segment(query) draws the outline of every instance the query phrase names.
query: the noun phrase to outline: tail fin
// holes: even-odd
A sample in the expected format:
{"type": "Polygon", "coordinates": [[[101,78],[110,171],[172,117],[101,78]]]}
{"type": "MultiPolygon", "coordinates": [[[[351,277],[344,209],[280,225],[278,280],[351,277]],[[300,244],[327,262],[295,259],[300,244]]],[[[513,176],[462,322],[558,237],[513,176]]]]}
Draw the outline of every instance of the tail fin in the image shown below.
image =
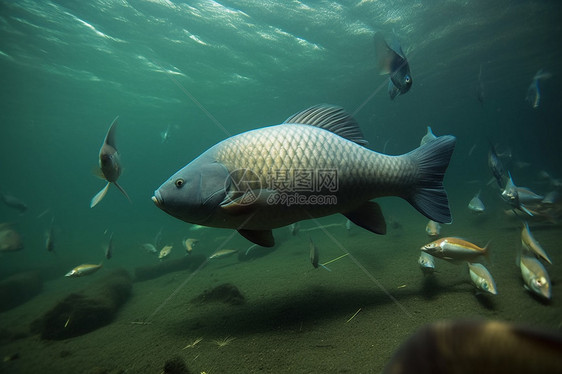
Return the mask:
{"type": "Polygon", "coordinates": [[[404,198],[421,213],[428,218],[439,223],[451,223],[452,219],[447,194],[443,186],[443,179],[456,143],[456,137],[448,135],[446,136],[441,136],[423,145],[407,154],[417,165],[417,180],[411,191],[410,195],[404,198]]]}

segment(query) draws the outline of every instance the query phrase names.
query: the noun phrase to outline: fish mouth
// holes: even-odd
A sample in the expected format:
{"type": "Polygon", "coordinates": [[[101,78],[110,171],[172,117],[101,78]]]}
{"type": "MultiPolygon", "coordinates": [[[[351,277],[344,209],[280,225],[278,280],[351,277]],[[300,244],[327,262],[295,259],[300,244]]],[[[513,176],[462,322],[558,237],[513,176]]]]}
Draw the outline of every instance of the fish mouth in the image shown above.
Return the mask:
{"type": "Polygon", "coordinates": [[[153,202],[154,202],[156,206],[162,209],[162,199],[159,192],[157,191],[155,191],[153,196],[151,198],[153,202]]]}

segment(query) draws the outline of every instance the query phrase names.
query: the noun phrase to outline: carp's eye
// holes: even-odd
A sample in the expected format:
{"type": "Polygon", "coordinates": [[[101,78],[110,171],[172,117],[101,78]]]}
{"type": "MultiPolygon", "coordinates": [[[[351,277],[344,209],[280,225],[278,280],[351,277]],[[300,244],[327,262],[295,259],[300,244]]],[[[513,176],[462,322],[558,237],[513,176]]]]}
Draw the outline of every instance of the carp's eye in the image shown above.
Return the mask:
{"type": "Polygon", "coordinates": [[[177,188],[181,188],[184,184],[184,180],[180,178],[175,181],[175,185],[177,188]]]}
{"type": "Polygon", "coordinates": [[[410,76],[405,76],[405,83],[410,83],[411,79],[410,76]]]}

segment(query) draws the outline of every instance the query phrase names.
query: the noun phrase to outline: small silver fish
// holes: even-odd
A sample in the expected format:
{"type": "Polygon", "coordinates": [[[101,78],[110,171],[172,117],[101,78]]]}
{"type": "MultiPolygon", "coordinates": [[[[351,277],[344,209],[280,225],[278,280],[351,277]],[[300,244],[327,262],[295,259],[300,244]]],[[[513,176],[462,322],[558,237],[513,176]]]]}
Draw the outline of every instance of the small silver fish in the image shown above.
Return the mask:
{"type": "Polygon", "coordinates": [[[236,253],[238,253],[238,250],[228,249],[223,249],[215,252],[208,258],[211,259],[216,259],[220,258],[227,257],[236,253]]]}
{"type": "Polygon", "coordinates": [[[484,247],[479,247],[476,245],[460,238],[452,237],[445,237],[447,238],[442,238],[427,244],[420,248],[421,250],[441,259],[453,262],[458,261],[471,261],[482,256],[488,256],[489,252],[488,248],[489,243],[484,247]]]}
{"type": "Polygon", "coordinates": [[[51,224],[49,229],[46,233],[46,237],[45,246],[47,251],[49,252],[53,252],[55,247],[55,243],[54,226],[53,227],[54,221],[54,216],[51,221],[51,224]]]}
{"type": "Polygon", "coordinates": [[[419,263],[420,268],[424,274],[431,274],[435,272],[435,266],[434,257],[425,252],[422,251],[418,260],[418,265],[419,263]]]}
{"type": "Polygon", "coordinates": [[[525,288],[545,299],[550,300],[552,295],[551,292],[551,283],[547,272],[543,265],[534,257],[529,256],[522,253],[520,257],[520,268],[523,279],[525,283],[525,288]]]}
{"type": "Polygon", "coordinates": [[[174,246],[169,245],[165,245],[160,251],[158,257],[161,260],[167,258],[170,254],[173,247],[174,246]]]}
{"type": "Polygon", "coordinates": [[[489,271],[482,264],[478,263],[468,263],[469,273],[472,281],[475,286],[479,289],[485,292],[495,295],[497,294],[496,286],[493,278],[489,271]]]}
{"type": "Polygon", "coordinates": [[[106,186],[91,199],[90,206],[92,208],[98,204],[105,196],[111,183],[113,183],[123,194],[129,201],[131,201],[128,195],[122,187],[116,182],[121,174],[122,170],[120,162],[120,157],[116,147],[115,138],[115,134],[118,122],[117,123],[118,117],[116,117],[112,123],[107,133],[99,153],[99,164],[101,175],[107,182],[106,186]]]}
{"type": "Polygon", "coordinates": [[[107,247],[106,246],[105,255],[106,259],[111,259],[113,250],[113,243],[112,241],[113,237],[113,233],[111,233],[110,236],[107,247]]]}
{"type": "Polygon", "coordinates": [[[524,204],[521,203],[518,192],[517,187],[514,183],[511,174],[508,172],[509,177],[506,184],[504,189],[501,194],[502,198],[510,205],[515,209],[518,209],[526,213],[530,216],[533,216],[532,212],[527,209],[524,204]]]}
{"type": "Polygon", "coordinates": [[[152,254],[157,254],[158,252],[158,251],[155,246],[151,243],[145,243],[140,246],[149,253],[152,254]]]}
{"type": "Polygon", "coordinates": [[[166,129],[167,130],[162,131],[160,134],[161,139],[161,143],[163,143],[167,142],[170,136],[170,125],[168,125],[166,129]]]}
{"type": "Polygon", "coordinates": [[[65,277],[79,277],[92,274],[93,273],[97,271],[102,267],[102,263],[101,263],[97,265],[90,264],[86,264],[80,265],[74,268],[65,275],[65,277]]]}
{"type": "Polygon", "coordinates": [[[485,211],[485,207],[483,203],[480,198],[480,190],[470,201],[468,205],[468,207],[472,212],[477,213],[482,213],[485,211]]]}

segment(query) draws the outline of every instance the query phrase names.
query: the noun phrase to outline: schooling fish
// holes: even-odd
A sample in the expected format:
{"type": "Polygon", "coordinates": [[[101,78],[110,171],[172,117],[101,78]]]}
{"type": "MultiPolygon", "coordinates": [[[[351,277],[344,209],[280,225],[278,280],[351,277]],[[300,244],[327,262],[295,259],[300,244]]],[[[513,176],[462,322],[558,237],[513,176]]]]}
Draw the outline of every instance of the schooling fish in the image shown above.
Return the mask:
{"type": "Polygon", "coordinates": [[[524,248],[530,251],[540,258],[541,258],[550,264],[552,263],[549,257],[538,241],[534,238],[530,230],[528,223],[524,221],[523,227],[521,233],[521,242],[524,248]]]}
{"type": "Polygon", "coordinates": [[[480,190],[470,201],[468,205],[468,207],[472,212],[477,213],[482,213],[485,211],[485,207],[483,203],[480,198],[480,190]]]}
{"type": "Polygon", "coordinates": [[[23,214],[28,208],[28,206],[22,201],[16,197],[11,195],[2,193],[0,191],[0,196],[5,205],[19,211],[20,214],[23,214]]]}
{"type": "Polygon", "coordinates": [[[501,161],[498,156],[494,145],[490,142],[490,148],[488,156],[488,165],[500,189],[504,189],[506,182],[506,175],[505,170],[501,161]]]}
{"type": "Polygon", "coordinates": [[[420,268],[424,274],[431,274],[435,272],[435,264],[433,256],[432,256],[427,253],[422,251],[418,260],[418,265],[419,263],[420,268]]]}
{"type": "Polygon", "coordinates": [[[551,283],[547,272],[543,265],[535,258],[522,253],[520,257],[520,262],[519,264],[522,276],[525,283],[525,288],[545,299],[550,300],[551,298],[551,283]]]}
{"type": "Polygon", "coordinates": [[[432,220],[429,220],[426,226],[426,233],[431,237],[436,237],[440,235],[441,225],[438,223],[432,220]]]}
{"type": "Polygon", "coordinates": [[[186,251],[186,254],[190,255],[195,247],[198,243],[199,241],[198,239],[188,238],[184,238],[182,241],[182,243],[186,251]]]}
{"type": "Polygon", "coordinates": [[[123,188],[116,182],[121,174],[122,170],[120,162],[120,157],[116,147],[115,138],[115,133],[117,126],[118,117],[116,117],[112,123],[107,133],[99,154],[99,165],[102,177],[108,182],[106,186],[91,199],[90,206],[91,208],[98,204],[105,196],[111,183],[113,183],[125,196],[130,202],[130,198],[123,188]]]}
{"type": "Polygon", "coordinates": [[[102,263],[101,263],[97,265],[90,264],[86,264],[80,265],[74,268],[65,275],[65,277],[79,277],[91,274],[97,271],[102,267],[102,263]]]}
{"type": "Polygon", "coordinates": [[[17,231],[13,228],[11,224],[7,223],[0,223],[0,253],[5,252],[9,252],[22,250],[24,247],[23,241],[17,231]]]}
{"type": "Polygon", "coordinates": [[[387,44],[382,34],[376,33],[374,37],[375,47],[375,51],[377,58],[377,62],[378,68],[381,74],[389,74],[390,78],[388,88],[388,92],[391,99],[392,100],[398,95],[407,93],[412,85],[412,79],[408,62],[404,53],[401,48],[400,44],[396,41],[391,47],[387,44]]]}
{"type": "Polygon", "coordinates": [[[220,258],[227,257],[236,253],[238,253],[238,250],[228,249],[223,249],[215,252],[209,256],[209,259],[216,259],[220,258]]]}
{"type": "Polygon", "coordinates": [[[509,179],[508,179],[504,189],[501,194],[502,197],[508,204],[512,206],[512,208],[520,210],[526,213],[530,216],[533,216],[533,213],[528,209],[525,206],[521,201],[519,195],[518,191],[518,187],[514,183],[511,174],[508,172],[509,179]]]}
{"type": "Polygon", "coordinates": [[[158,252],[156,248],[153,244],[149,243],[145,243],[140,246],[149,253],[152,254],[157,254],[158,252]]]}
{"type": "Polygon", "coordinates": [[[421,250],[430,254],[433,256],[449,261],[468,261],[472,262],[481,256],[488,256],[488,244],[482,248],[474,244],[462,239],[454,237],[445,237],[447,238],[442,238],[427,244],[420,248],[421,250]]]}
{"type": "Polygon", "coordinates": [[[170,254],[173,247],[174,246],[169,245],[165,245],[160,251],[158,257],[161,260],[167,258],[170,254]]]}
{"type": "Polygon", "coordinates": [[[527,91],[526,100],[531,106],[534,109],[538,108],[540,104],[541,95],[540,91],[539,82],[542,79],[546,79],[552,76],[550,73],[546,72],[541,68],[534,76],[530,85],[527,91]]]}
{"type": "Polygon", "coordinates": [[[493,278],[489,271],[482,264],[478,263],[468,263],[469,274],[474,285],[479,289],[485,292],[495,295],[497,294],[496,286],[493,278]]]}
{"type": "Polygon", "coordinates": [[[382,234],[386,233],[386,224],[379,205],[369,200],[383,196],[398,196],[405,199],[424,215],[437,222],[452,222],[446,193],[443,187],[443,180],[456,140],[453,136],[442,136],[404,155],[390,156],[375,152],[363,147],[366,143],[355,120],[340,108],[319,104],[291,117],[282,124],[250,131],[229,138],[212,147],[172,176],[156,190],[152,199],[158,207],[173,216],[184,221],[212,227],[233,228],[249,240],[261,246],[270,247],[274,245],[272,229],[288,225],[301,220],[341,213],[354,223],[375,233],[382,234]]]}

